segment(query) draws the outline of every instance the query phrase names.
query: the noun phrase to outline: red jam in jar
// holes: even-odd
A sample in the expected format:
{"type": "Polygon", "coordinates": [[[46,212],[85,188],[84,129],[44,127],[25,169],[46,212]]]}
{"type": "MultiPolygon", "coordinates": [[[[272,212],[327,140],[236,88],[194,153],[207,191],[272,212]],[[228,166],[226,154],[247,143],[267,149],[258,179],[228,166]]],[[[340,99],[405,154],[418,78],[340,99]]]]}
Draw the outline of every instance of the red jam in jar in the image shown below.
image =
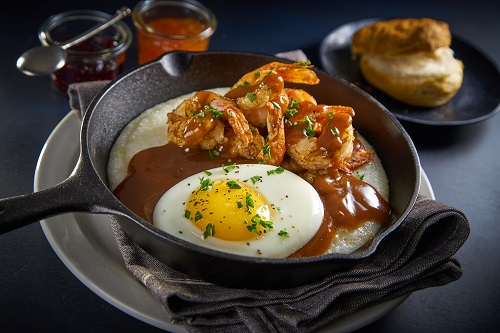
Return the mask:
{"type": "MultiPolygon", "coordinates": [[[[125,52],[130,45],[132,39],[130,30],[126,24],[120,21],[84,42],[67,49],[68,56],[64,67],[52,74],[52,80],[55,87],[66,94],[69,84],[80,82],[112,79],[123,71],[125,59],[125,52]]],[[[97,11],[83,10],[62,13],[51,17],[40,27],[39,38],[44,46],[58,43],[62,43],[91,28],[98,24],[105,22],[111,15],[97,11]]]]}

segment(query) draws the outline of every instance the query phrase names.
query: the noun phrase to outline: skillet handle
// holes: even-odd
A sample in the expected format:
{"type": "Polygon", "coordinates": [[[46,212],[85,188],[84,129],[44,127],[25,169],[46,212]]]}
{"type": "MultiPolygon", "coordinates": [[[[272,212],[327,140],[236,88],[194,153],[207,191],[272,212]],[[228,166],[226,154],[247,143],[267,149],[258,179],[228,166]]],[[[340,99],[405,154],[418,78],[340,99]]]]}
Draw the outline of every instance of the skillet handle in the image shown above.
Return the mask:
{"type": "Polygon", "coordinates": [[[115,209],[107,207],[103,193],[108,192],[101,183],[84,181],[83,177],[77,174],[73,174],[57,185],[38,192],[2,199],[0,199],[0,235],[38,221],[45,218],[63,213],[74,212],[115,213],[115,209]]]}

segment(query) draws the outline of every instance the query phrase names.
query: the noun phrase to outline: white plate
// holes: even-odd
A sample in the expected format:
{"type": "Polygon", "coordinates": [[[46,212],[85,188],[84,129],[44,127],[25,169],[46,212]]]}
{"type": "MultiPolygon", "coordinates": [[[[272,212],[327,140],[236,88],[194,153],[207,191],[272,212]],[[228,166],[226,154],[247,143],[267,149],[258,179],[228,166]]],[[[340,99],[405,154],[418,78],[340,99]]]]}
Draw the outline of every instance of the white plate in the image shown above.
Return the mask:
{"type": "MultiPolygon", "coordinates": [[[[128,272],[124,264],[107,217],[103,215],[97,215],[82,213],[72,213],[53,217],[40,222],[46,237],[56,253],[69,270],[85,285],[103,299],[122,311],[142,321],[158,328],[173,332],[186,332],[185,328],[170,323],[160,304],[134,276],[128,272]]],[[[65,179],[72,171],[77,161],[79,150],[79,136],[80,122],[75,112],[70,112],[58,125],[51,134],[44,146],[37,164],[34,181],[34,190],[39,191],[54,185],[65,179]]],[[[404,301],[407,297],[401,297],[394,300],[365,309],[343,318],[324,328],[320,332],[338,333],[356,330],[373,322],[392,310],[404,301]]],[[[423,171],[421,193],[434,199],[434,194],[428,179],[423,171]]]]}

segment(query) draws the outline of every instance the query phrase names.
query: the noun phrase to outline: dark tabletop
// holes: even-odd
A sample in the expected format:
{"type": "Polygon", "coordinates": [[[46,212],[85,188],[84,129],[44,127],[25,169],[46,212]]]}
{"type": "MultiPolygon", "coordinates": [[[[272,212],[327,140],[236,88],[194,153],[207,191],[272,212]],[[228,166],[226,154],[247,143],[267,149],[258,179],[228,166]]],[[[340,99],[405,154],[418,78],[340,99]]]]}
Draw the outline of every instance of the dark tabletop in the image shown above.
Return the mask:
{"type": "MultiPolygon", "coordinates": [[[[359,332],[500,332],[500,221],[499,140],[500,116],[495,116],[485,121],[461,127],[430,127],[404,124],[416,144],[422,166],[429,178],[437,199],[463,210],[468,216],[471,227],[470,238],[457,254],[465,273],[460,280],[445,286],[416,292],[397,308],[359,332]]],[[[219,25],[210,45],[210,50],[237,50],[271,54],[296,49],[303,49],[313,63],[320,67],[319,47],[324,37],[335,28],[345,23],[371,17],[431,17],[448,22],[453,32],[480,50],[498,66],[500,62],[500,2],[483,0],[468,2],[426,0],[414,1],[315,1],[227,1],[203,0],[205,4],[215,12],[219,25]]],[[[155,332],[160,330],[127,315],[96,295],[76,278],[57,257],[44,235],[38,222],[0,236],[0,330],[6,332],[155,332]]],[[[17,71],[15,64],[17,57],[28,48],[37,45],[37,28],[50,15],[72,9],[95,9],[111,13],[123,5],[133,7],[136,1],[117,1],[41,1],[37,2],[9,1],[7,7],[3,6],[0,24],[0,171],[0,198],[33,192],[33,178],[38,157],[47,138],[54,128],[69,111],[68,98],[51,87],[48,77],[28,77],[17,71]]],[[[127,69],[136,65],[135,43],[128,53],[127,69]]],[[[132,26],[128,17],[125,21],[132,26]]]]}

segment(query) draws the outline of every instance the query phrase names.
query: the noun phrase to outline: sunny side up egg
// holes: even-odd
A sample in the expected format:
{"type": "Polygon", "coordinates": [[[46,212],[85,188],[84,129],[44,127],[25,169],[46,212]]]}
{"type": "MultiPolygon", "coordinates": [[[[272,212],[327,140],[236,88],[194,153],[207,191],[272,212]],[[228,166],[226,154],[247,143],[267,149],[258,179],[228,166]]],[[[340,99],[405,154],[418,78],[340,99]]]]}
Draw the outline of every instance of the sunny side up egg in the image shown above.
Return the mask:
{"type": "Polygon", "coordinates": [[[212,169],[186,178],[167,191],[159,200],[154,211],[153,223],[161,229],[186,241],[217,250],[241,255],[272,258],[286,258],[304,246],[317,232],[323,220],[324,210],[322,202],[318,194],[311,185],[293,173],[270,165],[254,164],[242,164],[212,169]]]}

